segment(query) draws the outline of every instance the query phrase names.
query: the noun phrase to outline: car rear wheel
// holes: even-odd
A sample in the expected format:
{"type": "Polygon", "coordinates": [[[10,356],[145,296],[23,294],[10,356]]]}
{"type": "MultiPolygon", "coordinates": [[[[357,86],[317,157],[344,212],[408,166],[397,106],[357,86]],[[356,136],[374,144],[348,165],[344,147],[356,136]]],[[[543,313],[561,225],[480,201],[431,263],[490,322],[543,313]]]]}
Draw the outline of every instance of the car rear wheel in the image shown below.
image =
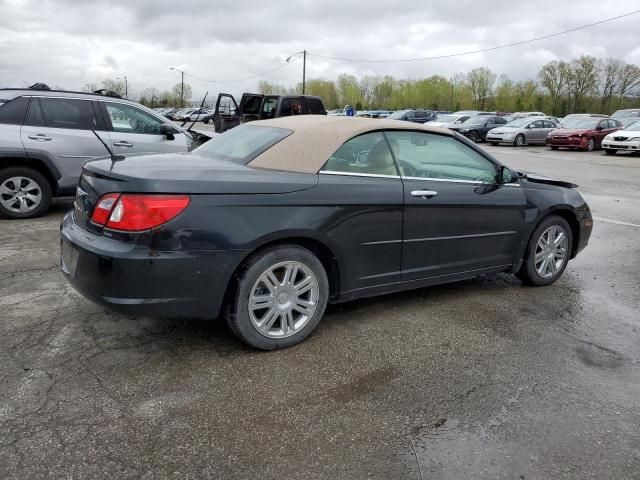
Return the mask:
{"type": "Polygon", "coordinates": [[[307,249],[294,245],[286,245],[267,249],[249,258],[235,280],[234,292],[226,308],[226,320],[232,331],[243,341],[254,348],[265,350],[272,350],[289,347],[302,341],[314,330],[323,316],[329,298],[329,286],[326,272],[320,260],[307,249]]]}
{"type": "Polygon", "coordinates": [[[590,151],[588,152],[594,151],[595,147],[595,139],[593,138],[589,138],[587,145],[587,151],[590,151]]]}
{"type": "Polygon", "coordinates": [[[52,198],[52,189],[46,178],[39,172],[27,167],[11,167],[0,171],[0,217],[16,219],[32,218],[42,215],[49,209],[52,198]]]}
{"type": "Polygon", "coordinates": [[[524,146],[525,142],[525,138],[524,135],[520,134],[518,134],[514,140],[514,144],[515,146],[520,147],[524,146]]]}
{"type": "Polygon", "coordinates": [[[605,154],[610,155],[614,155],[616,154],[616,150],[614,149],[605,149],[605,154]]]}
{"type": "Polygon", "coordinates": [[[569,259],[573,241],[571,228],[566,220],[556,215],[551,215],[542,221],[534,231],[527,247],[523,264],[516,276],[524,283],[528,285],[540,286],[549,285],[556,281],[562,274],[565,269],[569,259]]]}
{"type": "Polygon", "coordinates": [[[560,148],[556,146],[554,146],[549,147],[553,150],[557,150],[560,148]]]}
{"type": "Polygon", "coordinates": [[[469,133],[469,137],[473,142],[477,142],[476,143],[480,141],[480,137],[477,131],[472,131],[469,133]]]}

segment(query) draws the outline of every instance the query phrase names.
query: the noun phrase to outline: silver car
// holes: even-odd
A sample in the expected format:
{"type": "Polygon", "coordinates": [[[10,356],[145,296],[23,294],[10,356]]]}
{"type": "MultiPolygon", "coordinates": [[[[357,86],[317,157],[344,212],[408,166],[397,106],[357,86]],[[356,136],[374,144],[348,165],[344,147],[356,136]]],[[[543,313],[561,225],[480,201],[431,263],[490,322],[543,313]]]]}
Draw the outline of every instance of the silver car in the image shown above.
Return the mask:
{"type": "Polygon", "coordinates": [[[501,143],[505,143],[517,146],[523,146],[529,144],[545,144],[548,133],[552,130],[558,128],[558,124],[548,119],[540,119],[536,117],[526,117],[514,120],[501,127],[495,128],[489,131],[486,136],[486,141],[494,145],[501,143]]]}
{"type": "Polygon", "coordinates": [[[47,211],[53,197],[74,195],[83,163],[89,159],[108,155],[107,147],[116,155],[136,153],[187,152],[191,144],[191,134],[171,123],[158,113],[139,104],[117,97],[96,94],[26,88],[28,89],[0,89],[0,218],[28,218],[40,215],[47,211]]]}

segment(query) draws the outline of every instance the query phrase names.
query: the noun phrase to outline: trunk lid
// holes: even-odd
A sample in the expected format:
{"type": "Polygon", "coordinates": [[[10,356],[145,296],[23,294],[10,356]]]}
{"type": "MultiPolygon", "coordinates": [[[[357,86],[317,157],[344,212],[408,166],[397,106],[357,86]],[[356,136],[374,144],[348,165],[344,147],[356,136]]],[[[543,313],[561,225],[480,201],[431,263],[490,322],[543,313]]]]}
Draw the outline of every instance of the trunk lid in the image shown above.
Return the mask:
{"type": "Polygon", "coordinates": [[[207,195],[278,194],[289,193],[314,187],[318,180],[317,175],[250,168],[244,165],[222,160],[215,160],[188,153],[172,153],[153,155],[131,155],[122,160],[112,161],[109,157],[86,162],[78,185],[74,207],[74,215],[77,223],[91,231],[102,231],[101,227],[94,226],[90,221],[91,215],[98,200],[104,194],[114,192],[207,195]]]}

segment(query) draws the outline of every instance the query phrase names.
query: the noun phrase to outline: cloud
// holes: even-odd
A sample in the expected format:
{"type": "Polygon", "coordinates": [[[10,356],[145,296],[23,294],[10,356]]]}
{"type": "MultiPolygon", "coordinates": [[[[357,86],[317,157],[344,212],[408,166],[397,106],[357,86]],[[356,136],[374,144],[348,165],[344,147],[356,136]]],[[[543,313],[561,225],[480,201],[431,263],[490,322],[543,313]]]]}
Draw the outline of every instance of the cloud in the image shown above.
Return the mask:
{"type": "MultiPolygon", "coordinates": [[[[19,86],[39,81],[72,89],[125,74],[133,91],[152,86],[161,89],[168,88],[180,80],[179,74],[168,67],[174,66],[184,69],[197,97],[207,90],[212,94],[222,91],[240,92],[255,90],[258,79],[230,84],[215,84],[201,80],[224,80],[244,78],[278,67],[292,53],[305,49],[312,53],[359,59],[394,59],[446,55],[519,41],[587,24],[638,8],[636,0],[601,1],[592,0],[559,2],[548,0],[495,4],[466,0],[451,2],[425,2],[421,0],[406,0],[400,3],[364,0],[305,0],[269,2],[244,0],[190,0],[176,4],[174,0],[114,0],[107,2],[92,0],[0,0],[0,52],[0,86],[19,86]]],[[[478,54],[421,62],[372,63],[344,62],[309,56],[307,70],[309,77],[336,78],[339,73],[392,75],[396,77],[415,78],[437,74],[448,76],[480,66],[487,66],[499,74],[505,73],[516,79],[532,78],[546,61],[557,59],[567,60],[581,54],[619,58],[634,62],[640,61],[637,45],[638,15],[525,45],[478,54]]],[[[301,64],[298,60],[265,76],[266,80],[292,86],[301,80],[301,64]]]]}

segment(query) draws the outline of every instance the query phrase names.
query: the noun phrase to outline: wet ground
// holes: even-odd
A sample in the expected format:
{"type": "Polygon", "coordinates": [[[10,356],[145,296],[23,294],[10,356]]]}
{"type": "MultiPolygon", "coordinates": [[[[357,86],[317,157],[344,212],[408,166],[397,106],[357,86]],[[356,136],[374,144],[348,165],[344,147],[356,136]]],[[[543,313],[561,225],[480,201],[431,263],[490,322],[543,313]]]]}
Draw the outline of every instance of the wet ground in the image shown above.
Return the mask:
{"type": "Polygon", "coordinates": [[[246,348],[220,323],[136,318],[114,315],[83,299],[65,284],[58,267],[58,224],[71,201],[59,201],[45,218],[19,222],[0,221],[0,478],[416,478],[457,479],[640,478],[640,157],[550,151],[544,148],[486,147],[509,165],[578,182],[597,218],[591,243],[553,287],[527,288],[506,274],[332,307],[315,333],[305,343],[281,352],[261,353],[246,348]]]}

